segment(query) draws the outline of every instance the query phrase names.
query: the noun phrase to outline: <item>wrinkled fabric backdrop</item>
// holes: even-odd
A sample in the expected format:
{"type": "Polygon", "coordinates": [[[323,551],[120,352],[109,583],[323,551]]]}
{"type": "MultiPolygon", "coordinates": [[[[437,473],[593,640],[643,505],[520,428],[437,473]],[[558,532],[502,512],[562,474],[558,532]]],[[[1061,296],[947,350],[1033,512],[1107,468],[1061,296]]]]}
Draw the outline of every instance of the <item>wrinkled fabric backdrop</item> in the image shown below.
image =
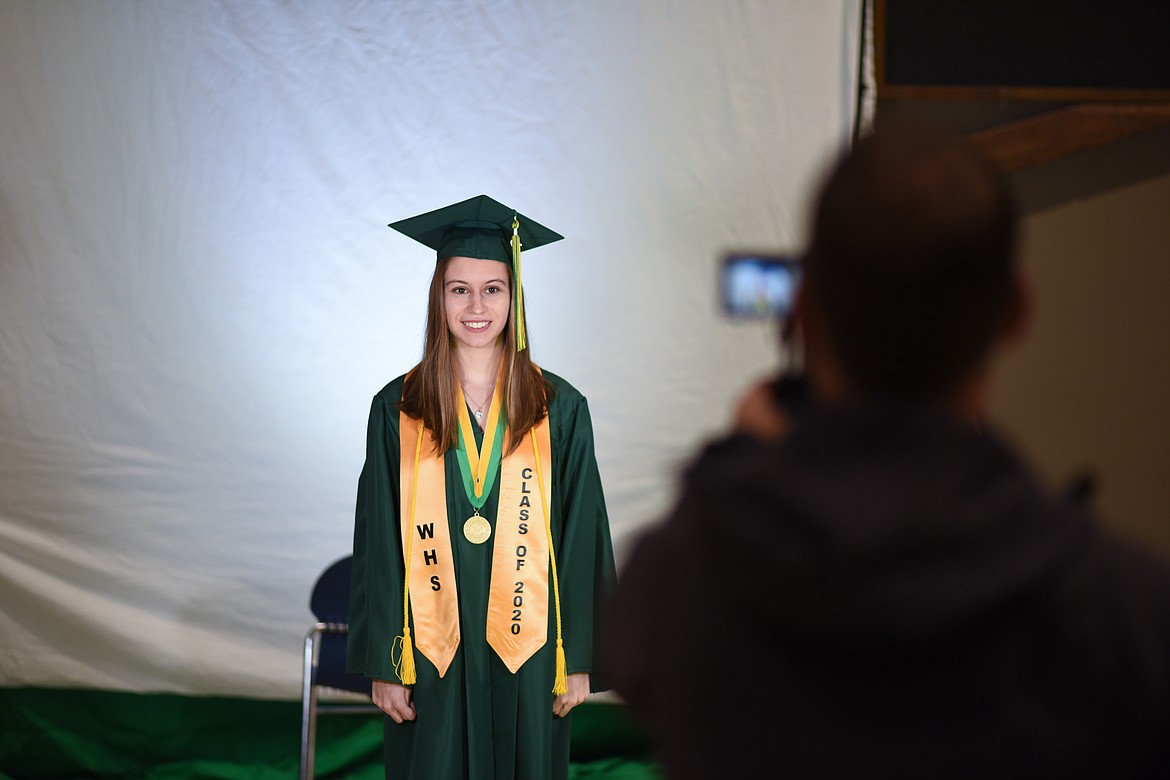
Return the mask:
{"type": "Polygon", "coordinates": [[[725,425],[738,390],[777,365],[773,331],[764,324],[729,322],[719,312],[715,287],[717,260],[729,248],[794,250],[804,241],[808,197],[828,160],[848,142],[855,114],[861,11],[854,1],[554,0],[345,2],[0,0],[0,685],[65,686],[296,699],[309,592],[321,569],[350,550],[354,498],[371,395],[419,359],[432,253],[386,227],[385,223],[485,192],[567,236],[524,257],[533,356],[588,396],[619,559],[636,531],[670,507],[680,466],[725,425]]]}

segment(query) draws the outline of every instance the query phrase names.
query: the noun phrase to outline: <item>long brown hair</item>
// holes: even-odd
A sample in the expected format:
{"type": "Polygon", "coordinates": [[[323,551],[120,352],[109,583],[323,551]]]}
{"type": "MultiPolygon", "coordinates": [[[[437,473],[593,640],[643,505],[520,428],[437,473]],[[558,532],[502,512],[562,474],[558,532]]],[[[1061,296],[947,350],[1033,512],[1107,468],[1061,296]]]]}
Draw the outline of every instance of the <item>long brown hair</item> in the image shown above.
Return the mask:
{"type": "MultiPolygon", "coordinates": [[[[422,421],[441,451],[445,451],[456,445],[458,434],[458,379],[455,366],[454,339],[447,325],[445,307],[445,276],[451,257],[438,262],[429,289],[423,358],[412,370],[405,383],[399,408],[408,415],[422,421]]],[[[517,353],[514,317],[510,315],[502,343],[504,367],[501,391],[508,430],[507,454],[515,450],[529,430],[544,418],[551,389],[531,359],[531,346],[517,353]]],[[[515,283],[510,265],[506,263],[509,288],[515,283]]]]}

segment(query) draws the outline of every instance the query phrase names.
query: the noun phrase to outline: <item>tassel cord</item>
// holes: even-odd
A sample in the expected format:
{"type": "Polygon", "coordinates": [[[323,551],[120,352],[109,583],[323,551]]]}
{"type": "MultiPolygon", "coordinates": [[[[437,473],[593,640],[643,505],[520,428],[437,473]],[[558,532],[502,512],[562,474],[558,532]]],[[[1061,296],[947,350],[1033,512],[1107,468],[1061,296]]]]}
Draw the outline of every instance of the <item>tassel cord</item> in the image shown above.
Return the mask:
{"type": "MultiPolygon", "coordinates": [[[[410,564],[412,553],[413,533],[407,532],[404,574],[403,603],[403,632],[400,637],[396,637],[392,651],[400,648],[401,654],[398,660],[394,662],[396,671],[403,685],[414,685],[417,677],[409,621],[409,598],[410,564]]],[[[418,488],[418,477],[425,426],[420,423],[415,450],[414,466],[409,514],[409,529],[414,527],[418,488]]]]}
{"type": "Polygon", "coordinates": [[[551,508],[548,504],[537,439],[534,431],[530,431],[537,477],[545,519],[545,525],[548,542],[554,596],[556,631],[556,663],[554,683],[552,691],[553,695],[561,695],[567,692],[567,667],[562,637],[561,603],[560,602],[558,574],[551,527],[551,508]]]}

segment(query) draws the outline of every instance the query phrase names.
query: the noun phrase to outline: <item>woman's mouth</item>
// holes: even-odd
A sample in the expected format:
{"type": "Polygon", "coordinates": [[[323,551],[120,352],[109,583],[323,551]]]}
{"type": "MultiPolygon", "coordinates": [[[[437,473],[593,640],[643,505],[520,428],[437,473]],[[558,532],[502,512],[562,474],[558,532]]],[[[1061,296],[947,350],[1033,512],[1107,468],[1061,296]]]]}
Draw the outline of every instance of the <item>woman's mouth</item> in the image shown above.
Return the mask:
{"type": "Polygon", "coordinates": [[[481,331],[485,329],[490,325],[490,321],[463,321],[464,326],[473,331],[481,331]]]}

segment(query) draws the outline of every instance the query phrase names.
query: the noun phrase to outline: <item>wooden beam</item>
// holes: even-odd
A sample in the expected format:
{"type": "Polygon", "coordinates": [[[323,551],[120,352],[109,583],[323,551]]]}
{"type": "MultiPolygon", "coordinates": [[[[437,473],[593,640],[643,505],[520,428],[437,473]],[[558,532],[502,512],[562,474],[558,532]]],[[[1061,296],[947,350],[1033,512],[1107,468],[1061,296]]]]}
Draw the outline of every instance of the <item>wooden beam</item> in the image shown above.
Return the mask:
{"type": "Polygon", "coordinates": [[[1133,104],[1085,103],[1054,110],[970,134],[966,137],[995,165],[1003,171],[1010,172],[1049,162],[1072,154],[1118,141],[1134,134],[1170,125],[1170,102],[1133,104]]]}

